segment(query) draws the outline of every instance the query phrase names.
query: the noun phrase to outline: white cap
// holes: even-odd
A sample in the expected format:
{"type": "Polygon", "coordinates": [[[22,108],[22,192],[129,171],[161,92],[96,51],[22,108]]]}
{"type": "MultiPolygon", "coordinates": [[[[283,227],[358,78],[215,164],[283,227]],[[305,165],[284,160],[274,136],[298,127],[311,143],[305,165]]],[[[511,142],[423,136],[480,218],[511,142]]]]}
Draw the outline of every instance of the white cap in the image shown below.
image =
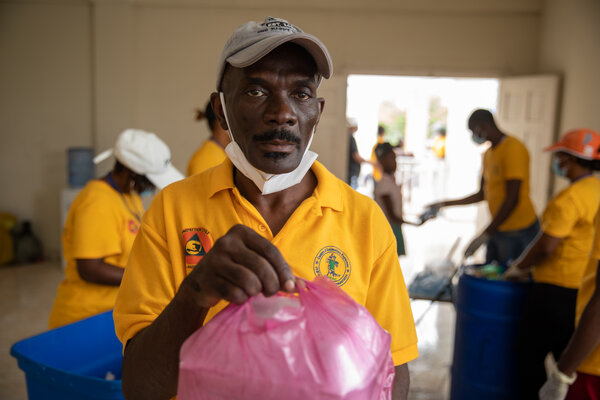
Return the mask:
{"type": "Polygon", "coordinates": [[[326,79],[331,76],[333,68],[331,58],[324,44],[315,36],[305,33],[299,28],[280,18],[268,17],[262,22],[251,21],[242,25],[235,30],[225,45],[218,64],[216,86],[219,92],[226,63],[238,68],[243,68],[254,64],[277,47],[287,42],[292,42],[298,44],[310,53],[316,64],[319,74],[326,79]]]}
{"type": "Polygon", "coordinates": [[[131,129],[127,129],[120,134],[114,148],[103,152],[97,155],[94,159],[94,163],[98,164],[114,154],[115,158],[122,164],[137,174],[146,176],[159,190],[170,184],[185,177],[171,164],[171,155],[168,146],[159,138],[153,133],[146,132],[142,130],[131,129]]]}

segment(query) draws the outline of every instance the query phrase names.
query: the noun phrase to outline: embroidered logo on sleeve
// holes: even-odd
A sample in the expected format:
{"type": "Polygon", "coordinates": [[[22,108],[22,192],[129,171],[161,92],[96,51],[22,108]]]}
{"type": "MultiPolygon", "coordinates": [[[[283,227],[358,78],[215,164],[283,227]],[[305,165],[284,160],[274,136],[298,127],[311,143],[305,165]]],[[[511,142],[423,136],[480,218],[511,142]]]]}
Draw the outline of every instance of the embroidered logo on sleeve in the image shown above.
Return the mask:
{"type": "Polygon", "coordinates": [[[187,268],[193,268],[206,254],[211,248],[213,243],[212,236],[209,231],[203,228],[189,228],[182,231],[183,239],[185,258],[185,263],[187,268]]]}
{"type": "Polygon", "coordinates": [[[333,246],[326,246],[319,251],[313,262],[313,271],[316,276],[324,276],[331,280],[339,286],[344,285],[350,277],[351,269],[350,261],[344,252],[338,248],[333,246]]]}

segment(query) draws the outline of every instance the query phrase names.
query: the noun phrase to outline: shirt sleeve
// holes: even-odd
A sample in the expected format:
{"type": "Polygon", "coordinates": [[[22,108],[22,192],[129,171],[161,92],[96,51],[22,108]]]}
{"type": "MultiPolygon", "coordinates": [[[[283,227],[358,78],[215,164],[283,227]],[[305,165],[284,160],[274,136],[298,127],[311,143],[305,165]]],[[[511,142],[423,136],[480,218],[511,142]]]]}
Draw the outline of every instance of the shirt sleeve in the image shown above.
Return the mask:
{"type": "Polygon", "coordinates": [[[97,193],[83,201],[75,211],[73,218],[73,237],[72,254],[75,259],[93,259],[102,258],[122,252],[121,239],[122,222],[112,203],[100,193],[97,193]]]}
{"type": "Polygon", "coordinates": [[[596,226],[595,233],[592,248],[590,255],[590,258],[600,260],[600,212],[598,212],[595,218],[595,228],[596,226]]]}
{"type": "Polygon", "coordinates": [[[417,338],[410,302],[395,247],[395,240],[391,228],[385,220],[385,225],[381,225],[389,244],[381,256],[376,261],[371,272],[371,280],[367,296],[366,307],[383,328],[391,334],[392,339],[391,348],[394,365],[400,365],[406,363],[418,357],[417,338]]]}
{"type": "Polygon", "coordinates": [[[520,142],[513,138],[509,138],[512,139],[512,144],[507,149],[506,157],[503,158],[504,163],[503,167],[504,171],[505,180],[525,180],[529,173],[529,153],[525,146],[520,142]]]}
{"type": "Polygon", "coordinates": [[[543,214],[541,228],[543,232],[549,235],[560,238],[566,237],[570,234],[580,217],[577,205],[573,198],[567,193],[561,193],[548,204],[543,214]]]}
{"type": "Polygon", "coordinates": [[[354,153],[358,152],[356,140],[352,135],[350,138],[350,154],[354,154],[354,153]]]}
{"type": "Polygon", "coordinates": [[[125,346],[128,340],[141,330],[152,323],[170,302],[174,297],[178,288],[166,237],[164,224],[162,223],[164,219],[161,194],[159,194],[142,220],[142,224],[134,242],[116,301],[113,314],[117,336],[125,346]]]}

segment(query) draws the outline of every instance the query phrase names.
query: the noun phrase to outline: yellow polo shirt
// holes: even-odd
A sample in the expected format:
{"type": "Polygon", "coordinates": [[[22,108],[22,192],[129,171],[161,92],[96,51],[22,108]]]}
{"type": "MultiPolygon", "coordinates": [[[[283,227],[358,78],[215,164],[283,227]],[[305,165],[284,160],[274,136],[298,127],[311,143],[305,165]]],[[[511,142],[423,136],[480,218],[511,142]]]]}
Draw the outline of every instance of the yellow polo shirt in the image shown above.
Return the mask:
{"type": "Polygon", "coordinates": [[[112,309],[117,295],[118,286],[103,285],[84,281],[78,273],[76,259],[95,259],[102,258],[107,263],[124,268],[139,227],[139,219],[144,210],[140,197],[136,194],[120,194],[106,182],[101,180],[91,180],[76,197],[70,207],[62,235],[63,254],[66,261],[65,278],[59,285],[49,322],[50,328],[55,328],[112,309]]]}
{"type": "Polygon", "coordinates": [[[536,219],[535,211],[529,195],[530,191],[529,154],[522,142],[512,136],[507,136],[494,148],[489,148],[484,155],[483,162],[484,192],[484,197],[487,202],[491,215],[495,217],[506,197],[506,180],[521,180],[518,203],[515,208],[505,221],[499,226],[498,231],[512,231],[526,228],[533,224],[536,219]]]}
{"type": "MultiPolygon", "coordinates": [[[[317,276],[328,276],[356,301],[366,307],[384,329],[392,334],[391,351],[396,366],[417,358],[417,339],[409,300],[396,252],[396,240],[384,214],[373,201],[351,189],[316,161],[311,169],[318,181],[314,194],[300,204],[277,235],[273,236],[268,225],[256,209],[240,194],[233,181],[233,166],[228,159],[221,165],[167,187],[158,194],[145,215],[128,263],[115,306],[114,317],[117,336],[124,344],[138,332],[153,321],[173,298],[183,280],[217,240],[236,224],[246,225],[273,243],[280,251],[297,276],[309,280],[317,276]]],[[[209,310],[206,322],[227,305],[223,301],[209,310]]]]}
{"type": "MultiPolygon", "coordinates": [[[[578,294],[576,310],[576,324],[578,324],[584,309],[588,303],[596,289],[596,281],[598,270],[598,263],[600,260],[600,214],[597,215],[596,222],[596,231],[593,245],[587,265],[578,294]]],[[[577,369],[578,371],[597,376],[600,376],[600,346],[599,344],[577,369]]]]}
{"type": "Polygon", "coordinates": [[[373,163],[373,177],[376,182],[380,181],[382,177],[382,171],[380,168],[375,151],[376,147],[380,144],[385,142],[385,138],[382,136],[377,136],[377,141],[375,145],[373,146],[370,159],[373,163]]]}
{"type": "Polygon", "coordinates": [[[222,163],[227,157],[226,153],[222,147],[212,139],[207,139],[202,145],[192,156],[187,167],[187,176],[191,176],[197,174],[222,163]]]}
{"type": "Polygon", "coordinates": [[[581,283],[582,277],[587,264],[594,235],[595,216],[600,205],[600,180],[593,176],[587,176],[576,181],[553,198],[547,206],[542,217],[541,229],[544,233],[562,239],[560,243],[551,256],[533,269],[533,279],[537,282],[547,283],[569,288],[578,289],[581,283]]]}

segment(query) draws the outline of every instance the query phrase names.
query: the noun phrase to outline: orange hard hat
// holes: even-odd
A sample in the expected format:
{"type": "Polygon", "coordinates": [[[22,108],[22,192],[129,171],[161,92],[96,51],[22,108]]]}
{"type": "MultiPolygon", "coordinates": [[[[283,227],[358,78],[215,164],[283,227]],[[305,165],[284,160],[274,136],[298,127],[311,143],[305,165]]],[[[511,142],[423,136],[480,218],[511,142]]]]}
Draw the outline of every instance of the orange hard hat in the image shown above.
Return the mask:
{"type": "Polygon", "coordinates": [[[544,149],[546,151],[561,151],[572,155],[578,158],[589,160],[600,160],[600,134],[597,132],[590,129],[576,129],[567,132],[558,142],[544,149]]]}

